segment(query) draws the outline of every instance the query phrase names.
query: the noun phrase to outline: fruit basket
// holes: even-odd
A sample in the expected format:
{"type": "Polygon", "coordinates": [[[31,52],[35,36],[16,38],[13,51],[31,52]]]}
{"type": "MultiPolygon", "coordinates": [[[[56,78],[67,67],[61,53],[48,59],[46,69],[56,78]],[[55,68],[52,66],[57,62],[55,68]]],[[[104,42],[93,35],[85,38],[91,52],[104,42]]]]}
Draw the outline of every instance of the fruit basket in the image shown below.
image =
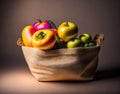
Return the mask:
{"type": "Polygon", "coordinates": [[[17,41],[17,43],[20,47],[21,46],[25,59],[30,70],[33,76],[39,81],[85,81],[92,80],[94,79],[94,75],[96,71],[98,64],[99,53],[100,51],[101,45],[100,45],[103,40],[103,34],[100,34],[95,36],[94,41],[96,42],[96,46],[84,48],[84,47],[69,48],[65,48],[53,50],[47,50],[45,51],[35,48],[23,46],[22,41],[20,40],[17,41]]]}

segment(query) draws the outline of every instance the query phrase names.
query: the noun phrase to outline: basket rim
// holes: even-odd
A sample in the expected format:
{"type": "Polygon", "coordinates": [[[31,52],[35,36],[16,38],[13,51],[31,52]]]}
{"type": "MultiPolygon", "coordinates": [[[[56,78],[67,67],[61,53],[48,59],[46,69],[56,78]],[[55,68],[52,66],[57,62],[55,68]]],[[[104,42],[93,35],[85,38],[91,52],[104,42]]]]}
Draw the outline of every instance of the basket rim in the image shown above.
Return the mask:
{"type": "Polygon", "coordinates": [[[98,45],[100,46],[87,47],[82,47],[70,48],[66,48],[56,49],[46,50],[42,50],[38,48],[25,46],[20,46],[23,48],[27,48],[34,49],[42,51],[47,51],[45,52],[49,51],[53,51],[64,50],[70,49],[68,50],[79,49],[84,49],[82,50],[87,49],[85,50],[90,49],[100,48],[102,46],[98,45]]]}
{"type": "Polygon", "coordinates": [[[100,46],[98,46],[86,48],[81,47],[71,48],[70,49],[66,48],[59,49],[53,50],[41,50],[37,48],[30,47],[22,46],[23,53],[25,51],[30,52],[28,51],[32,51],[33,54],[36,54],[40,56],[53,56],[66,55],[72,55],[70,54],[75,55],[77,54],[75,53],[79,54],[83,54],[85,52],[95,52],[95,51],[99,52],[100,50],[100,46]]]}

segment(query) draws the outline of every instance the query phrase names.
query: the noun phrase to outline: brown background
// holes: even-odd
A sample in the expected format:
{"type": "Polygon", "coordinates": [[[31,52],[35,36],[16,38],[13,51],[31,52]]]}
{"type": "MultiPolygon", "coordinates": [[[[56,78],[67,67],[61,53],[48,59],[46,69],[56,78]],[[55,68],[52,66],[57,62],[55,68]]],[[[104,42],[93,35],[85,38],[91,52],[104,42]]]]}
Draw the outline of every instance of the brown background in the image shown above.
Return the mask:
{"type": "Polygon", "coordinates": [[[117,73],[119,76],[120,60],[120,38],[120,1],[118,0],[1,0],[0,3],[0,32],[1,30],[0,39],[0,57],[1,61],[0,64],[0,68],[5,71],[10,71],[11,69],[18,68],[22,68],[26,70],[27,68],[21,49],[21,48],[16,45],[16,42],[19,37],[21,37],[21,32],[24,26],[33,24],[38,18],[44,21],[45,20],[51,20],[55,22],[57,26],[63,22],[64,21],[72,21],[76,23],[79,29],[79,35],[83,33],[89,33],[93,36],[98,33],[102,33],[105,34],[105,39],[101,48],[100,54],[99,57],[99,61],[98,70],[104,70],[111,69],[112,71],[117,69],[117,73]]]}

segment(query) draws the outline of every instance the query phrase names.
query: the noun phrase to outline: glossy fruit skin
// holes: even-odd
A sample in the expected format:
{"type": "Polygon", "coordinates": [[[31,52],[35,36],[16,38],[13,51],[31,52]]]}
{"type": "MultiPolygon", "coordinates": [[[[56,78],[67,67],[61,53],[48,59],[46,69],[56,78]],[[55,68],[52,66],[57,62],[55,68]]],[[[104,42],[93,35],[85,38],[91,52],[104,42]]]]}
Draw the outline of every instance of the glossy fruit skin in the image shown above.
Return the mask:
{"type": "Polygon", "coordinates": [[[58,33],[57,29],[51,29],[54,34],[57,35],[58,35],[58,33]]]}
{"type": "Polygon", "coordinates": [[[57,29],[51,29],[55,36],[56,44],[54,48],[59,49],[57,48],[61,49],[59,48],[64,48],[64,44],[62,40],[61,42],[60,36],[59,38],[57,29]]]}
{"type": "Polygon", "coordinates": [[[73,48],[80,47],[81,46],[81,42],[80,39],[76,38],[74,39],[73,39],[67,42],[67,48],[73,48]]]}
{"type": "Polygon", "coordinates": [[[96,45],[92,42],[88,42],[90,43],[86,43],[85,42],[84,47],[92,47],[96,45]]]}
{"type": "Polygon", "coordinates": [[[66,42],[74,38],[76,38],[76,37],[78,34],[78,29],[75,23],[71,22],[67,21],[69,22],[63,22],[63,23],[59,25],[58,29],[58,33],[59,37],[65,41],[66,42]]]}
{"type": "Polygon", "coordinates": [[[32,43],[33,47],[34,47],[38,48],[42,50],[48,50],[53,48],[55,44],[56,40],[55,42],[55,37],[53,32],[49,29],[44,29],[46,30],[39,30],[33,34],[32,39],[32,43]]]}
{"type": "Polygon", "coordinates": [[[51,27],[48,21],[43,21],[39,20],[33,24],[33,27],[35,28],[36,32],[37,30],[50,29],[51,27]]]}
{"type": "Polygon", "coordinates": [[[87,43],[91,41],[92,39],[91,35],[86,33],[84,34],[83,34],[79,37],[80,39],[83,43],[87,43]]]}
{"type": "Polygon", "coordinates": [[[32,35],[36,32],[33,26],[29,25],[27,26],[25,26],[22,31],[22,39],[25,46],[32,47],[32,35]]]}

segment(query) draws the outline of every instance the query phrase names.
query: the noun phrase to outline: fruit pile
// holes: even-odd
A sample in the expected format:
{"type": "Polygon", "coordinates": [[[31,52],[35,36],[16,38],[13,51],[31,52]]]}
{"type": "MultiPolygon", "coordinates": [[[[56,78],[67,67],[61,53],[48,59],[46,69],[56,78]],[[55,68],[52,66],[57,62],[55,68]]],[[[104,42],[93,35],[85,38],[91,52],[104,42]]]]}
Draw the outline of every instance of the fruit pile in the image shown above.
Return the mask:
{"type": "Polygon", "coordinates": [[[44,50],[54,49],[67,48],[84,47],[88,47],[95,46],[95,43],[94,43],[91,35],[86,33],[85,34],[81,34],[77,39],[78,33],[78,28],[76,24],[72,22],[68,21],[61,23],[58,27],[58,29],[56,26],[53,21],[50,20],[44,21],[39,20],[37,21],[32,25],[28,25],[23,28],[22,33],[22,39],[24,46],[39,48],[39,49],[44,50]]]}

